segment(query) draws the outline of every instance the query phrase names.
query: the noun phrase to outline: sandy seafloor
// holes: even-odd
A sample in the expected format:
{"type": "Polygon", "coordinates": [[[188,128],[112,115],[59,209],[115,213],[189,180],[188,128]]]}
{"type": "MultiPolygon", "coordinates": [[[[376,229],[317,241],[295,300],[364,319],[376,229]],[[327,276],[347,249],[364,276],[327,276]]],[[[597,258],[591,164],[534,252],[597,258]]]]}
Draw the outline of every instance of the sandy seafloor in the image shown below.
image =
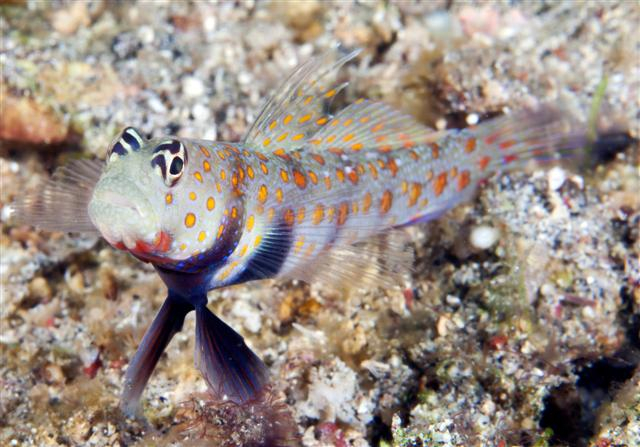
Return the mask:
{"type": "MultiPolygon", "coordinates": [[[[390,102],[431,126],[458,126],[541,101],[561,102],[584,120],[598,100],[597,87],[607,81],[599,121],[621,125],[638,138],[640,110],[640,7],[637,2],[371,2],[356,4],[349,2],[58,2],[0,1],[1,48],[0,251],[0,444],[10,446],[259,445],[264,433],[278,433],[262,416],[263,408],[237,408],[207,402],[205,384],[193,365],[194,321],[191,315],[158,365],[143,398],[144,420],[127,420],[117,408],[126,364],[167,292],[152,268],[94,238],[42,232],[9,223],[7,205],[46,180],[55,166],[77,157],[102,157],[117,131],[130,124],[153,136],[168,135],[238,141],[269,92],[299,63],[337,43],[365,51],[345,69],[349,98],[368,97],[390,102]]],[[[271,368],[278,422],[293,418],[299,437],[267,445],[344,446],[636,446],[640,445],[640,198],[638,146],[633,144],[614,155],[609,144],[601,161],[587,168],[531,169],[490,179],[473,201],[426,225],[408,230],[407,248],[415,259],[412,272],[401,289],[360,289],[357,281],[342,285],[261,282],[210,292],[210,308],[242,334],[271,368]]]]}

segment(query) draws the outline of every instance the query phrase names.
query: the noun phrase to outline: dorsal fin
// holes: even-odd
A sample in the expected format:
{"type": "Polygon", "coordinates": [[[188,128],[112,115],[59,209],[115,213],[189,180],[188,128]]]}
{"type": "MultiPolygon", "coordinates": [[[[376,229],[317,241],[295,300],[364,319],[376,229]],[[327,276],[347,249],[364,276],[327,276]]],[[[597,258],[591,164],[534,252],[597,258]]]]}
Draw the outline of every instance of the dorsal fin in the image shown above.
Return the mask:
{"type": "Polygon", "coordinates": [[[360,49],[346,54],[332,62],[335,51],[329,51],[302,64],[293,73],[278,89],[264,107],[244,138],[244,144],[256,150],[267,152],[281,151],[286,152],[304,146],[308,139],[332,118],[325,111],[327,104],[335,97],[338,92],[346,87],[347,83],[328,86],[330,82],[340,68],[359,54],[360,49]]]}
{"type": "Polygon", "coordinates": [[[328,150],[332,152],[343,153],[355,152],[365,149],[377,149],[383,153],[398,149],[410,149],[416,146],[426,144],[437,140],[441,134],[418,122],[411,116],[394,109],[384,103],[367,100],[359,100],[342,110],[331,119],[329,123],[310,139],[307,149],[314,152],[322,152],[328,150]]]}

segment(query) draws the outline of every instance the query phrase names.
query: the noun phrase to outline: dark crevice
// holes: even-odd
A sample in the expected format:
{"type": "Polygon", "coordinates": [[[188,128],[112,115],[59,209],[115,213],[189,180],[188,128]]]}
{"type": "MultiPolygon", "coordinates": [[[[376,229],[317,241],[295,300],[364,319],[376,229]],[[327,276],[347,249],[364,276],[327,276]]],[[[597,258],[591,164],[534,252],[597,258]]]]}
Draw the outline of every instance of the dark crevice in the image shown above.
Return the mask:
{"type": "Polygon", "coordinates": [[[540,423],[543,429],[551,428],[554,434],[550,440],[552,445],[563,445],[579,447],[587,447],[591,438],[595,433],[598,414],[603,405],[611,402],[613,396],[622,384],[631,378],[638,364],[630,360],[625,360],[621,353],[615,356],[602,358],[592,363],[583,364],[584,360],[576,360],[574,364],[577,370],[578,379],[575,384],[564,384],[552,389],[544,401],[544,409],[540,423]]]}

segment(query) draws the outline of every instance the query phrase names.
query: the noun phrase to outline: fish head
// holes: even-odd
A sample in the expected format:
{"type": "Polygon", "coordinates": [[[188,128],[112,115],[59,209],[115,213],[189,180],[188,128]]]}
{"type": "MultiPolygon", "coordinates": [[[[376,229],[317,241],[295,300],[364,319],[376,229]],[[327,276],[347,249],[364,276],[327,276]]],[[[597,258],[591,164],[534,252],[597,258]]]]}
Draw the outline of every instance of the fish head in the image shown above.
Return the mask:
{"type": "Polygon", "coordinates": [[[88,207],[89,217],[102,236],[114,247],[128,251],[140,258],[152,262],[162,262],[172,260],[172,252],[174,247],[175,221],[168,206],[176,192],[180,191],[188,164],[188,157],[186,145],[180,138],[168,137],[146,141],[138,130],[126,127],[119,135],[108,149],[106,166],[93,191],[88,207]]]}

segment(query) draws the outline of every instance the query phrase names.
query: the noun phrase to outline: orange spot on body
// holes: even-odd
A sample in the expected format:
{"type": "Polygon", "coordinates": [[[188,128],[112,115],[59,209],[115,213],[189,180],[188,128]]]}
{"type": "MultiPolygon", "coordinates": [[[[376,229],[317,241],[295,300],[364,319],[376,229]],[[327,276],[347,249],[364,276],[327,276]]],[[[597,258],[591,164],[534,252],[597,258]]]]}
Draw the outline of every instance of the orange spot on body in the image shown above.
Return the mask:
{"type": "Polygon", "coordinates": [[[387,153],[393,150],[393,147],[390,145],[383,145],[378,148],[379,153],[380,152],[383,153],[387,153]]]}
{"type": "Polygon", "coordinates": [[[505,141],[504,141],[499,144],[499,148],[502,150],[505,150],[515,145],[517,141],[513,140],[507,140],[505,141]]]}
{"type": "Polygon", "coordinates": [[[221,224],[218,229],[217,236],[218,239],[220,239],[224,231],[224,227],[225,228],[224,224],[221,224]]]}
{"type": "Polygon", "coordinates": [[[422,192],[422,185],[419,183],[415,182],[411,184],[411,186],[409,196],[408,206],[410,207],[414,206],[417,202],[422,192]]]}
{"type": "Polygon", "coordinates": [[[210,157],[211,155],[207,148],[203,147],[205,146],[200,146],[201,151],[205,157],[210,157]]]}
{"type": "Polygon", "coordinates": [[[378,171],[374,163],[370,162],[369,161],[368,165],[372,176],[374,180],[377,180],[378,178],[378,171]]]}
{"type": "Polygon", "coordinates": [[[290,158],[284,148],[277,148],[273,153],[277,156],[285,160],[289,160],[290,158]]]}
{"type": "MultiPolygon", "coordinates": [[[[311,114],[306,114],[299,119],[299,123],[301,124],[305,123],[311,119],[311,114]]],[[[310,97],[307,99],[311,100],[312,98],[310,97]]]]}
{"type": "Polygon", "coordinates": [[[294,135],[292,138],[293,141],[298,141],[304,138],[304,134],[302,133],[301,133],[294,135]]]}
{"type": "Polygon", "coordinates": [[[213,197],[210,197],[207,199],[206,206],[209,211],[212,211],[215,207],[215,201],[213,197]]]}
{"type": "Polygon", "coordinates": [[[253,169],[252,166],[247,166],[247,174],[250,179],[254,179],[255,174],[253,169]]]}
{"type": "Polygon", "coordinates": [[[359,178],[357,173],[355,170],[351,170],[348,174],[348,178],[354,186],[355,185],[358,183],[359,178]]]}
{"type": "Polygon", "coordinates": [[[440,148],[438,144],[436,143],[430,143],[429,146],[431,149],[431,154],[433,159],[438,159],[439,157],[440,148]]]}
{"type": "Polygon", "coordinates": [[[304,189],[306,186],[306,179],[305,175],[296,169],[295,168],[292,172],[294,180],[294,182],[300,189],[304,189]]]}
{"type": "Polygon", "coordinates": [[[339,168],[336,168],[336,176],[339,182],[344,182],[345,178],[345,175],[343,170],[339,168]]]}
{"type": "Polygon", "coordinates": [[[385,190],[382,195],[382,197],[380,203],[380,208],[381,214],[387,214],[390,209],[392,205],[393,197],[392,193],[388,190],[385,190]]]}
{"type": "Polygon", "coordinates": [[[198,182],[202,182],[203,180],[203,179],[200,173],[195,171],[194,176],[198,182]]]}
{"type": "Polygon", "coordinates": [[[266,147],[268,147],[270,145],[271,141],[271,139],[269,138],[265,138],[263,142],[263,146],[266,147]]]}
{"type": "Polygon", "coordinates": [[[291,121],[294,118],[290,115],[287,115],[283,120],[283,124],[286,125],[288,125],[291,121]]]}
{"type": "Polygon", "coordinates": [[[260,167],[262,171],[265,175],[268,175],[269,171],[268,168],[264,162],[260,162],[260,167]]]}
{"type": "Polygon", "coordinates": [[[267,188],[265,185],[261,185],[259,188],[258,193],[258,198],[259,202],[264,203],[266,202],[268,194],[267,188]]]}
{"type": "Polygon", "coordinates": [[[205,160],[203,163],[203,168],[205,172],[209,172],[211,170],[211,166],[209,162],[205,160]]]}
{"type": "Polygon", "coordinates": [[[330,176],[329,178],[328,176],[324,178],[325,185],[328,190],[330,190],[332,187],[330,176]]]}
{"type": "Polygon", "coordinates": [[[289,176],[288,172],[284,169],[281,169],[280,174],[280,176],[282,180],[284,183],[288,183],[289,181],[289,176]]]}
{"type": "Polygon", "coordinates": [[[308,171],[308,174],[311,181],[314,185],[318,183],[318,178],[315,172],[313,171],[308,171]]]}
{"type": "Polygon", "coordinates": [[[458,174],[458,170],[455,166],[450,169],[449,175],[453,180],[458,174]]]}
{"type": "Polygon", "coordinates": [[[288,132],[285,132],[278,136],[276,140],[277,142],[281,142],[282,141],[288,137],[288,132]]]}
{"type": "Polygon", "coordinates": [[[241,249],[239,253],[239,257],[242,257],[246,255],[248,249],[248,245],[246,243],[241,249]]]}
{"type": "Polygon", "coordinates": [[[293,210],[291,209],[286,209],[283,214],[283,218],[285,222],[288,226],[292,226],[294,224],[295,220],[295,214],[293,210]]]}
{"type": "Polygon", "coordinates": [[[187,213],[187,215],[185,217],[185,226],[188,228],[190,228],[194,226],[196,221],[196,218],[194,214],[192,213],[187,213]]]}
{"type": "Polygon", "coordinates": [[[417,161],[419,160],[419,156],[415,151],[411,150],[409,152],[410,157],[415,161],[417,161]]]}
{"type": "Polygon", "coordinates": [[[459,179],[458,177],[457,187],[458,191],[462,191],[464,189],[469,185],[470,181],[470,172],[467,170],[465,170],[460,173],[459,179]]]}
{"type": "Polygon", "coordinates": [[[515,155],[511,154],[513,155],[508,155],[503,158],[505,164],[506,164],[510,163],[518,159],[517,155],[515,155]]]}
{"type": "Polygon", "coordinates": [[[275,193],[276,199],[278,203],[282,203],[283,201],[283,192],[281,188],[277,188],[275,193]]]}
{"type": "Polygon", "coordinates": [[[192,192],[189,193],[189,196],[190,200],[195,201],[197,197],[196,193],[192,191],[192,192]]]}
{"type": "Polygon", "coordinates": [[[303,223],[301,222],[304,221],[305,215],[305,209],[306,208],[302,207],[298,209],[297,218],[299,223],[303,223]]]}
{"type": "Polygon", "coordinates": [[[172,203],[173,199],[173,197],[171,193],[167,193],[165,197],[165,203],[168,205],[172,203]]]}
{"type": "Polygon", "coordinates": [[[483,156],[479,161],[479,165],[480,169],[484,171],[487,167],[488,166],[490,161],[490,157],[488,156],[483,156]]]}
{"type": "Polygon", "coordinates": [[[201,230],[198,236],[198,241],[203,242],[206,238],[206,232],[201,230]]]}
{"type": "Polygon", "coordinates": [[[363,144],[361,143],[356,143],[352,145],[351,148],[354,151],[358,151],[362,149],[363,148],[363,144]]]}
{"type": "Polygon", "coordinates": [[[317,154],[312,154],[311,156],[318,164],[323,165],[325,164],[325,160],[321,155],[317,154]]]}
{"type": "Polygon", "coordinates": [[[323,125],[327,123],[328,122],[328,118],[324,117],[321,118],[316,121],[317,126],[318,125],[323,125]]]}
{"type": "Polygon", "coordinates": [[[250,232],[251,232],[253,228],[255,223],[255,219],[253,214],[247,218],[246,227],[247,231],[250,232]]]}
{"type": "Polygon", "coordinates": [[[336,222],[338,226],[342,226],[346,222],[348,215],[349,211],[349,207],[348,203],[344,202],[340,204],[338,211],[336,222]]]}
{"type": "Polygon", "coordinates": [[[380,123],[375,125],[371,128],[371,132],[377,132],[383,129],[384,125],[383,123],[380,123]]]}
{"type": "Polygon", "coordinates": [[[261,235],[257,235],[254,242],[254,246],[256,249],[260,245],[262,240],[262,236],[261,235]]]}
{"type": "Polygon", "coordinates": [[[369,211],[371,204],[372,201],[371,194],[370,192],[366,192],[363,198],[363,203],[362,210],[365,214],[366,213],[369,211]]]}
{"type": "Polygon", "coordinates": [[[434,192],[436,196],[440,196],[442,193],[447,184],[447,172],[443,172],[437,176],[434,183],[434,192]]]}
{"type": "Polygon", "coordinates": [[[390,170],[393,177],[395,177],[398,171],[398,168],[395,159],[391,158],[389,158],[387,162],[387,166],[389,170],[390,170]]]}
{"type": "Polygon", "coordinates": [[[221,170],[219,176],[222,181],[225,181],[226,179],[226,172],[223,168],[223,170],[221,170]]]}
{"type": "Polygon", "coordinates": [[[277,123],[275,120],[271,122],[269,126],[269,130],[273,130],[277,125],[277,123]]]}
{"type": "Polygon", "coordinates": [[[313,212],[312,219],[312,223],[316,225],[318,225],[323,220],[324,216],[324,206],[321,204],[317,204],[313,212]]]}
{"type": "Polygon", "coordinates": [[[476,138],[470,138],[466,140],[465,147],[465,152],[469,153],[473,152],[476,148],[477,143],[476,138]]]}

